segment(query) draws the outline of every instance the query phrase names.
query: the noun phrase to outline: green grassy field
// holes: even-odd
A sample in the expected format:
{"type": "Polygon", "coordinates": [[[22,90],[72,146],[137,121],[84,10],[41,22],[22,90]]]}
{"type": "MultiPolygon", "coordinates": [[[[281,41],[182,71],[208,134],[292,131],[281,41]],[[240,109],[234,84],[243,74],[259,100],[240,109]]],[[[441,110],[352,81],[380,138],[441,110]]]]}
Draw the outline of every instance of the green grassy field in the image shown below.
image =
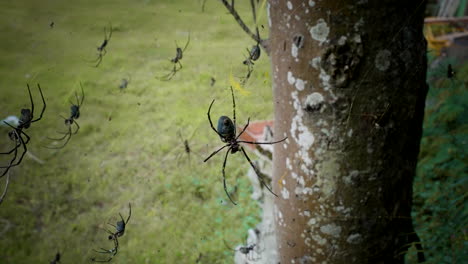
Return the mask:
{"type": "MultiPolygon", "coordinates": [[[[207,109],[212,99],[217,99],[212,112],[214,118],[232,113],[228,77],[230,72],[237,77],[245,75],[244,52],[253,44],[219,2],[207,0],[205,12],[201,12],[201,1],[180,0],[136,1],[123,0],[103,1],[42,1],[20,0],[0,3],[0,119],[10,115],[19,115],[22,108],[29,108],[26,83],[30,84],[36,104],[36,116],[42,106],[36,83],[40,83],[47,101],[47,109],[43,119],[25,130],[32,138],[27,149],[44,163],[37,162],[27,155],[21,165],[10,171],[12,177],[8,194],[0,209],[0,263],[49,263],[59,250],[62,254],[62,263],[87,263],[95,254],[92,249],[113,247],[102,228],[117,221],[119,212],[125,217],[128,213],[128,202],[132,203],[132,216],[124,236],[119,239],[119,252],[112,263],[194,263],[201,253],[201,263],[232,263],[232,253],[224,246],[223,239],[234,245],[244,242],[246,230],[259,222],[259,207],[249,199],[251,188],[245,175],[249,165],[237,154],[230,158],[227,168],[230,189],[238,186],[235,196],[240,206],[230,205],[222,187],[221,174],[222,154],[203,164],[203,159],[222,143],[210,128],[206,116],[207,109]],[[52,150],[44,147],[56,145],[46,137],[55,137],[66,128],[60,115],[69,116],[70,103],[75,91],[79,91],[82,82],[86,96],[78,121],[81,128],[64,149],[52,150]],[[168,83],[154,78],[168,73],[172,67],[169,60],[175,56],[175,41],[182,47],[190,31],[191,42],[182,59],[183,69],[168,83]],[[96,47],[104,40],[104,27],[113,27],[113,34],[102,62],[98,68],[92,67],[97,55],[96,47]],[[178,133],[188,140],[192,149],[190,163],[178,133]],[[122,91],[118,88],[122,78],[131,78],[128,87],[122,91]],[[216,85],[210,86],[210,77],[216,78],[216,85]]],[[[249,116],[253,119],[272,119],[271,85],[268,58],[262,55],[246,88],[252,93],[246,97],[237,92],[237,107],[238,123],[245,123],[249,116]]],[[[0,151],[12,148],[7,128],[0,127],[0,151]]],[[[248,6],[239,5],[241,13],[251,22],[248,6]]],[[[0,157],[1,165],[8,162],[8,157],[0,157]]]]}

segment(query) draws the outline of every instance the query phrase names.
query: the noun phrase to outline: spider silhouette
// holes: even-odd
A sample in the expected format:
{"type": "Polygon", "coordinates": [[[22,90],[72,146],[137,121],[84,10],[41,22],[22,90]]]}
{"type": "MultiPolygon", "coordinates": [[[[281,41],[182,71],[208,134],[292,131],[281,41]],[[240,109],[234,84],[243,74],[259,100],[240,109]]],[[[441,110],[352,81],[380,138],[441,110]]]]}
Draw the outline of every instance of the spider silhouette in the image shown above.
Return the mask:
{"type": "Polygon", "coordinates": [[[46,104],[41,88],[39,84],[37,84],[43,103],[43,107],[39,117],[34,120],[34,103],[30,89],[29,84],[27,86],[31,104],[31,109],[21,109],[21,113],[18,124],[16,127],[5,121],[2,121],[6,124],[13,129],[7,134],[11,140],[15,142],[15,146],[11,150],[6,152],[0,153],[0,155],[9,155],[14,153],[12,158],[10,161],[8,166],[0,166],[1,169],[5,169],[3,173],[0,176],[3,177],[8,172],[11,167],[17,166],[21,163],[23,158],[27,151],[27,145],[31,138],[22,130],[30,128],[31,124],[40,120],[41,120],[46,108],[46,104]],[[21,146],[24,149],[20,155],[19,159],[17,159],[18,155],[18,150],[21,146]]]}
{"type": "Polygon", "coordinates": [[[222,168],[223,180],[224,189],[226,194],[230,200],[234,205],[237,205],[232,199],[227,190],[226,185],[225,168],[227,160],[229,153],[234,154],[239,151],[242,152],[245,157],[251,166],[254,170],[261,183],[267,188],[269,192],[278,197],[264,181],[260,173],[247,154],[244,149],[239,143],[254,144],[260,145],[261,144],[274,144],[279,143],[287,139],[287,137],[281,140],[272,142],[262,142],[242,141],[238,139],[245,131],[249,125],[250,117],[248,120],[242,131],[236,136],[236,125],[235,102],[234,93],[231,86],[232,103],[233,107],[233,120],[226,116],[221,116],[218,120],[218,125],[216,130],[213,124],[210,115],[211,108],[215,100],[212,101],[210,105],[207,113],[209,122],[211,127],[218,135],[223,142],[228,143],[215,151],[207,157],[204,161],[205,162],[225,148],[228,148],[225,156],[222,168]]]}
{"type": "Polygon", "coordinates": [[[82,91],[81,99],[79,98],[77,93],[75,91],[75,94],[76,104],[70,101],[71,105],[70,110],[70,117],[68,118],[61,116],[64,120],[64,122],[68,129],[68,131],[64,133],[62,132],[57,132],[64,135],[60,138],[53,138],[47,137],[51,140],[60,141],[65,140],[63,144],[61,146],[55,147],[47,147],[45,148],[54,149],[60,149],[66,146],[69,141],[73,135],[77,134],[77,133],[80,128],[80,127],[76,120],[80,117],[80,108],[82,105],[84,101],[85,96],[82,84],[80,81],[81,93],[82,91]],[[73,131],[72,132],[72,127],[73,123],[76,127],[77,128],[73,131]]]}
{"type": "Polygon", "coordinates": [[[190,42],[190,34],[189,32],[187,42],[182,50],[178,45],[176,40],[175,42],[176,46],[176,56],[172,59],[170,60],[173,65],[173,69],[167,74],[161,77],[157,77],[157,79],[164,81],[168,81],[172,79],[178,71],[182,69],[181,59],[183,58],[183,54],[188,46],[190,42]]]}
{"type": "Polygon", "coordinates": [[[108,44],[111,38],[112,34],[112,25],[110,25],[110,31],[108,36],[107,34],[107,30],[108,29],[104,28],[104,40],[101,45],[97,47],[98,55],[97,59],[91,62],[96,63],[95,67],[97,68],[100,64],[102,62],[103,56],[105,56],[107,52],[106,47],[108,44]]]}
{"type": "Polygon", "coordinates": [[[129,213],[128,217],[125,221],[120,213],[119,213],[121,220],[117,221],[116,225],[108,224],[114,227],[117,231],[113,232],[109,230],[104,230],[109,234],[108,239],[114,241],[114,248],[110,249],[99,248],[101,249],[99,250],[93,250],[98,253],[106,254],[110,254],[109,258],[104,260],[99,260],[95,258],[91,258],[91,261],[96,262],[110,262],[114,256],[118,253],[118,246],[119,248],[118,238],[124,235],[125,231],[126,225],[129,221],[131,216],[131,205],[129,202],[129,213]]]}
{"type": "Polygon", "coordinates": [[[115,227],[116,231],[115,233],[112,232],[107,230],[110,234],[108,237],[109,240],[112,240],[117,238],[123,236],[125,231],[126,225],[129,221],[131,216],[131,205],[129,202],[129,213],[128,217],[126,221],[122,218],[124,217],[119,213],[121,220],[119,221],[117,221],[116,225],[108,224],[110,225],[114,227],[115,227]]]}

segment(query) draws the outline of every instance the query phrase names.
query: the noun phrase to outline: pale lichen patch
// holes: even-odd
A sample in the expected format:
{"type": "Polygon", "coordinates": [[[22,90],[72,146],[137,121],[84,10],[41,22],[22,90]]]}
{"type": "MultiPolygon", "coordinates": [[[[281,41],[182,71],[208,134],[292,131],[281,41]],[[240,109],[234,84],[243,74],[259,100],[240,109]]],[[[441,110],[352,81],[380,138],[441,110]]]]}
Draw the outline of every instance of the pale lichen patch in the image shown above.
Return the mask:
{"type": "Polygon", "coordinates": [[[291,10],[293,9],[293,6],[291,2],[289,1],[288,0],[287,5],[288,9],[291,10]]]}
{"type": "Polygon", "coordinates": [[[332,223],[320,227],[320,231],[325,234],[330,235],[336,238],[340,238],[339,237],[341,233],[342,229],[341,227],[336,225],[332,223]]]}
{"type": "Polygon", "coordinates": [[[294,84],[296,79],[294,77],[292,73],[293,72],[288,71],[287,76],[288,83],[292,85],[294,84]]]}
{"type": "Polygon", "coordinates": [[[319,41],[320,43],[320,45],[324,43],[326,41],[330,31],[330,29],[324,19],[321,18],[317,20],[317,24],[315,26],[311,27],[309,31],[313,39],[319,41]]]}
{"type": "Polygon", "coordinates": [[[308,3],[310,7],[314,7],[315,6],[315,2],[313,0],[309,0],[308,3]]]}
{"type": "Polygon", "coordinates": [[[312,67],[318,70],[320,65],[321,59],[320,55],[319,57],[316,57],[312,59],[309,63],[312,67]]]}
{"type": "Polygon", "coordinates": [[[282,188],[281,192],[283,199],[289,199],[289,190],[288,192],[287,188],[282,188]]]}
{"type": "Polygon", "coordinates": [[[363,239],[362,238],[361,234],[357,233],[356,233],[349,235],[346,241],[351,244],[357,244],[361,243],[363,239]]]}
{"type": "Polygon", "coordinates": [[[305,85],[307,82],[308,81],[304,81],[298,78],[297,77],[295,84],[296,89],[300,91],[304,90],[305,85]]]}
{"type": "Polygon", "coordinates": [[[295,45],[291,45],[291,53],[294,58],[297,58],[298,54],[298,52],[299,48],[295,45]]]}
{"type": "Polygon", "coordinates": [[[305,109],[308,111],[315,111],[320,110],[321,107],[324,102],[324,98],[323,95],[317,92],[313,92],[315,93],[310,94],[306,97],[305,104],[305,109]]]}

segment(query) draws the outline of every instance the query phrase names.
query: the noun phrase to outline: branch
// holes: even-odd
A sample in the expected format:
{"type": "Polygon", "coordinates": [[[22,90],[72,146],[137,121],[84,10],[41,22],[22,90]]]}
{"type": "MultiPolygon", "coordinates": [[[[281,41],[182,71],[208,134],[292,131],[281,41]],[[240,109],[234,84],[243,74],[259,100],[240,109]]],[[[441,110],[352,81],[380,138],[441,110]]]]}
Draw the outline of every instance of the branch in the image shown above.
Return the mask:
{"type": "MultiPolygon", "coordinates": [[[[228,3],[227,0],[221,0],[221,1],[231,14],[240,26],[253,40],[261,45],[265,50],[267,54],[269,54],[268,41],[269,40],[262,40],[259,35],[254,34],[246,24],[242,20],[237,12],[234,7],[234,1],[231,1],[231,4],[228,3]]],[[[258,33],[258,29],[257,27],[257,31],[258,33]]]]}

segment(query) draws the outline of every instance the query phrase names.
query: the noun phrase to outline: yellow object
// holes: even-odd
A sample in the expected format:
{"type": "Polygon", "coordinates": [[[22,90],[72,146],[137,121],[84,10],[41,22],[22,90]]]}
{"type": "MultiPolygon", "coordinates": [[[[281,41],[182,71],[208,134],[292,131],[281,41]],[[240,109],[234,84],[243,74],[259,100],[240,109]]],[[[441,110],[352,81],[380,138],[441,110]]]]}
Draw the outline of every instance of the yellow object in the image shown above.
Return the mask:
{"type": "Polygon", "coordinates": [[[232,74],[232,72],[231,70],[229,77],[229,82],[232,87],[242,95],[250,95],[251,93],[252,92],[248,91],[244,88],[243,88],[241,84],[235,80],[232,74]]]}

